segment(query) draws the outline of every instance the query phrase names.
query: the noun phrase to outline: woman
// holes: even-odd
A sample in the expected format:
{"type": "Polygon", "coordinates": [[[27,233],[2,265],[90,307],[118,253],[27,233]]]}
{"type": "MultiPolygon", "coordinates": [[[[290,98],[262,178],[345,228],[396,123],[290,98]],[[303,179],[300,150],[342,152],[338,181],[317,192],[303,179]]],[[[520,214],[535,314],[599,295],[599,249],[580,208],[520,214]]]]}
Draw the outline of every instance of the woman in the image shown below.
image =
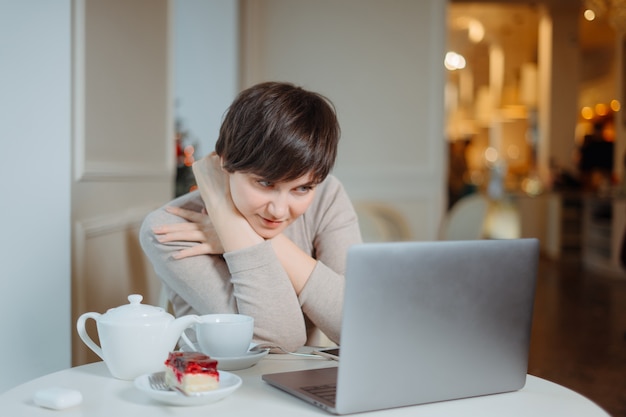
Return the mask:
{"type": "Polygon", "coordinates": [[[324,97],[290,84],[269,82],[257,85],[241,92],[229,108],[222,124],[214,153],[195,163],[193,169],[199,190],[183,196],[147,216],[140,231],[141,244],[167,289],[176,315],[236,312],[253,316],[255,320],[255,341],[276,344],[287,350],[294,350],[306,344],[320,345],[319,330],[334,342],[339,344],[346,254],[348,247],[361,241],[356,214],[345,191],[337,179],[329,175],[335,161],[340,130],[333,107],[324,97]]]}

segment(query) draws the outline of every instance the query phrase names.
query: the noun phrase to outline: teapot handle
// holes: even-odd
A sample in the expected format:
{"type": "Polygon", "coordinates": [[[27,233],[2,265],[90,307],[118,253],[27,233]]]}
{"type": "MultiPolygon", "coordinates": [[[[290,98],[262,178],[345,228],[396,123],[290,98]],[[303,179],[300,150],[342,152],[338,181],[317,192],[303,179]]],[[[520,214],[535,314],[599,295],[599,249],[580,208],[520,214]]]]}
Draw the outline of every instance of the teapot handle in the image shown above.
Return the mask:
{"type": "Polygon", "coordinates": [[[76,326],[79,335],[82,341],[94,352],[102,359],[104,359],[101,347],[96,344],[91,338],[88,334],[85,327],[86,320],[90,318],[97,320],[101,315],[100,313],[92,312],[82,314],[78,319],[76,326]]]}

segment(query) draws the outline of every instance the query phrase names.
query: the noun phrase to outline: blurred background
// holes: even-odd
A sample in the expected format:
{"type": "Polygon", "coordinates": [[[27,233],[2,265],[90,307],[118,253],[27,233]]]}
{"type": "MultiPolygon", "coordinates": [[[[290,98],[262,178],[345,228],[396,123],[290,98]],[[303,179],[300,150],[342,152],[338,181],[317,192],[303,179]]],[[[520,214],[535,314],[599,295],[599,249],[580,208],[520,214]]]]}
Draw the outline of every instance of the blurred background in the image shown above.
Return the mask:
{"type": "MultiPolygon", "coordinates": [[[[624,100],[626,5],[620,0],[504,0],[483,2],[426,0],[316,0],[60,0],[56,2],[0,0],[0,35],[11,42],[0,43],[0,112],[3,124],[0,186],[5,199],[0,214],[9,220],[0,251],[1,290],[8,300],[1,304],[2,332],[12,339],[3,352],[21,356],[11,364],[19,378],[0,378],[0,390],[48,372],[98,359],[78,340],[73,323],[83,311],[101,312],[127,302],[126,295],[138,291],[150,305],[159,303],[160,285],[137,243],[137,230],[145,214],[194,187],[189,165],[213,149],[223,112],[241,89],[265,80],[289,81],[328,96],[335,104],[343,131],[335,174],[343,182],[356,207],[366,241],[538,237],[543,255],[560,281],[561,262],[575,262],[566,272],[586,271],[614,285],[626,278],[621,256],[626,226],[624,100]]],[[[623,338],[623,311],[619,309],[610,333],[623,338]]]]}

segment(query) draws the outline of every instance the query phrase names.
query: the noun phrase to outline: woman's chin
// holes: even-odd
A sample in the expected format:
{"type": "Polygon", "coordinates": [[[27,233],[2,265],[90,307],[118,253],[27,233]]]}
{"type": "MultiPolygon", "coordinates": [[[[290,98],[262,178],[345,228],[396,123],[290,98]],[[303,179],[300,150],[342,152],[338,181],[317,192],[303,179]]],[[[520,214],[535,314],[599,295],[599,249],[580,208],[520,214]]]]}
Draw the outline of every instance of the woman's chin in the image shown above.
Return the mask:
{"type": "Polygon", "coordinates": [[[264,239],[266,240],[271,239],[279,235],[285,228],[285,227],[274,228],[270,229],[263,227],[255,227],[255,232],[264,239]]]}
{"type": "Polygon", "coordinates": [[[257,232],[263,239],[268,240],[273,238],[280,234],[280,231],[264,231],[261,233],[257,232]]]}

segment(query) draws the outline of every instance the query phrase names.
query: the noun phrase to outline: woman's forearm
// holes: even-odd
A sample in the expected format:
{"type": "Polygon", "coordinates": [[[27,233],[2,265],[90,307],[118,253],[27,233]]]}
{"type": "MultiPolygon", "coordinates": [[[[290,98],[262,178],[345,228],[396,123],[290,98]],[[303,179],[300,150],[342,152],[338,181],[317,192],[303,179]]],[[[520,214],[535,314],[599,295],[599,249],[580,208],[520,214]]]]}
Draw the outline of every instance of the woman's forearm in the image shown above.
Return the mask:
{"type": "Polygon", "coordinates": [[[303,251],[294,243],[282,233],[271,239],[272,246],[281,264],[285,270],[294,288],[295,292],[299,295],[315,267],[317,261],[303,251]]]}
{"type": "Polygon", "coordinates": [[[259,245],[238,251],[223,254],[231,275],[230,280],[233,285],[234,296],[240,313],[255,316],[255,336],[258,341],[267,342],[278,344],[289,350],[294,350],[306,343],[306,329],[303,315],[298,299],[270,241],[267,241],[259,245]]]}
{"type": "Polygon", "coordinates": [[[210,215],[216,231],[225,253],[239,250],[256,245],[265,241],[262,237],[257,234],[244,217],[240,215],[234,214],[227,211],[213,211],[210,215]]]}

